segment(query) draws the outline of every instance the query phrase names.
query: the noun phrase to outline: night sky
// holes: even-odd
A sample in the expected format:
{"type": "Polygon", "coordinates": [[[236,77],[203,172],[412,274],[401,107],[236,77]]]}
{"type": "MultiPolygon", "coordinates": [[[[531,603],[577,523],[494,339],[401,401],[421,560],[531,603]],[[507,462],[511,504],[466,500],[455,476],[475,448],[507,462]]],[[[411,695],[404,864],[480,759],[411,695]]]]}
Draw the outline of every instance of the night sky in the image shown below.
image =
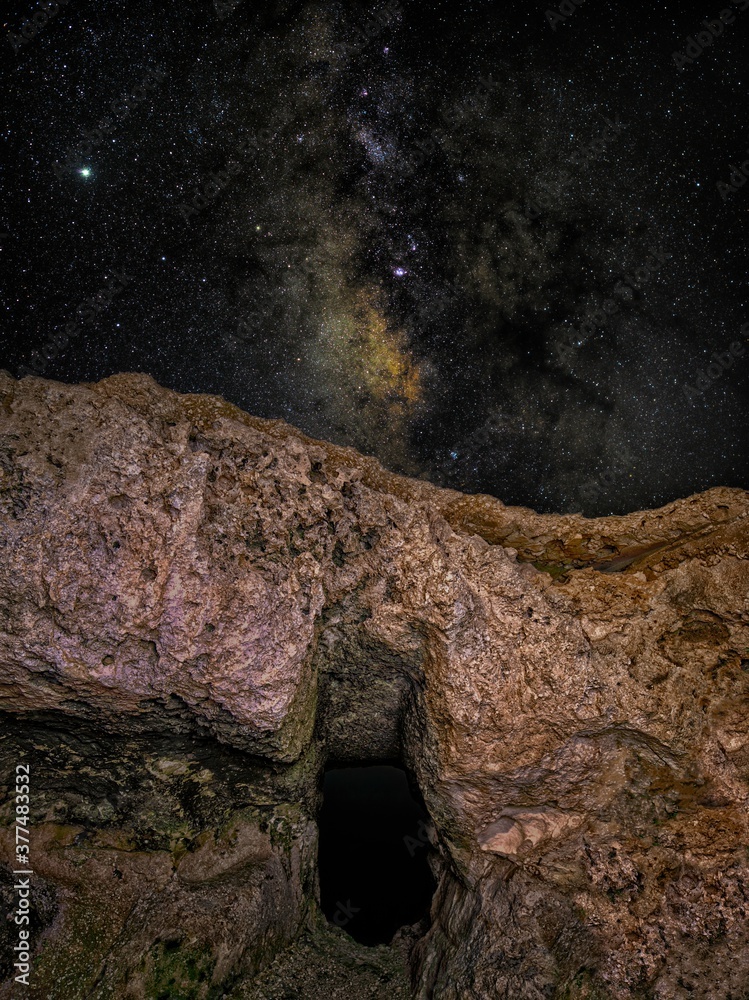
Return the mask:
{"type": "Polygon", "coordinates": [[[747,248],[749,212],[748,0],[633,5],[602,0],[536,2],[331,3],[327,2],[35,3],[4,4],[1,233],[3,349],[0,365],[16,375],[32,371],[67,382],[95,381],[119,371],[142,371],[176,391],[217,393],[257,416],[282,418],[313,436],[356,447],[394,470],[543,511],[623,512],[657,505],[714,485],[749,486],[747,248]]]}

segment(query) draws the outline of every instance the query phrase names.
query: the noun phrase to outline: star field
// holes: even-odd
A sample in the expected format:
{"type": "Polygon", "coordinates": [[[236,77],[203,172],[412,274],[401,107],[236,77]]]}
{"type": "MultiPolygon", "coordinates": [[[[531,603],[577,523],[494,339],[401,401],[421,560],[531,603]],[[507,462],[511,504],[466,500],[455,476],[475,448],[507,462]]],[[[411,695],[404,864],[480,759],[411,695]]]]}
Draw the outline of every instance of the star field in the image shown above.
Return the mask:
{"type": "Polygon", "coordinates": [[[747,486],[749,358],[746,260],[749,184],[740,183],[749,145],[745,56],[749,25],[745,0],[729,0],[735,19],[677,59],[720,13],[721,4],[614,6],[590,0],[559,20],[559,4],[275,2],[189,3],[173,10],[142,2],[120,5],[79,1],[20,34],[38,6],[18,3],[5,18],[2,208],[1,227],[3,368],[68,381],[94,381],[117,371],[143,371],[180,392],[217,392],[255,415],[285,419],[309,434],[361,449],[394,470],[543,511],[581,510],[591,515],[651,507],[714,485],[747,486]]]}

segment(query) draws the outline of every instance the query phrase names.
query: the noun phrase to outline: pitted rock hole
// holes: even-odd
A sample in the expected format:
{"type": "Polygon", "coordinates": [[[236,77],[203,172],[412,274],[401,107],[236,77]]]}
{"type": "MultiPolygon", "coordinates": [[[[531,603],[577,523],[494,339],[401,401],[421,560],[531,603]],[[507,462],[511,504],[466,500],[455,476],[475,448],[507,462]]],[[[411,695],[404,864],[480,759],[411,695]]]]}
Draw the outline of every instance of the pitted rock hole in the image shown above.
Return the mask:
{"type": "Polygon", "coordinates": [[[327,769],[324,777],[323,802],[319,820],[319,868],[322,909],[328,920],[342,928],[356,940],[365,945],[389,943],[399,927],[416,923],[428,915],[435,884],[427,859],[430,846],[427,835],[428,816],[422,804],[413,797],[403,768],[387,764],[327,769]]]}

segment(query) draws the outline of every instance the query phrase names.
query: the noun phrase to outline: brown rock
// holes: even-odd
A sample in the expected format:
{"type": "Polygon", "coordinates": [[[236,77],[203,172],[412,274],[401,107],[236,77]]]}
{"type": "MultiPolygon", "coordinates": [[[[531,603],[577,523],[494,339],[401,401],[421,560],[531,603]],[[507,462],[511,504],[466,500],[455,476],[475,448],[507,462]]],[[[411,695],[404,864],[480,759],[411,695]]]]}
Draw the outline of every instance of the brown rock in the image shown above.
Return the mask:
{"type": "MultiPolygon", "coordinates": [[[[4,770],[23,752],[40,754],[35,806],[53,826],[93,834],[91,880],[103,886],[109,864],[133,878],[118,859],[136,848],[144,873],[137,913],[113,906],[85,964],[86,995],[148,996],[179,956],[175,982],[188,981],[186,955],[209,955],[194,997],[268,965],[277,949],[300,933],[316,894],[314,825],[324,759],[379,760],[400,756],[418,783],[436,829],[434,866],[441,873],[429,927],[410,949],[414,997],[456,1000],[507,998],[743,998],[749,995],[749,885],[747,803],[749,776],[749,494],[718,488],[653,511],[600,519],[542,515],[395,476],[354,451],[315,442],[284,424],[252,418],[218,398],[179,396],[136,374],[78,387],[1,375],[0,709],[8,720],[4,770]],[[228,891],[245,929],[219,917],[228,891]],[[139,786],[126,794],[128,768],[137,769],[139,786]]],[[[76,845],[66,835],[44,872],[55,921],[39,918],[39,968],[58,969],[74,935],[76,845]]],[[[46,859],[54,854],[44,838],[34,849],[46,859]]]]}

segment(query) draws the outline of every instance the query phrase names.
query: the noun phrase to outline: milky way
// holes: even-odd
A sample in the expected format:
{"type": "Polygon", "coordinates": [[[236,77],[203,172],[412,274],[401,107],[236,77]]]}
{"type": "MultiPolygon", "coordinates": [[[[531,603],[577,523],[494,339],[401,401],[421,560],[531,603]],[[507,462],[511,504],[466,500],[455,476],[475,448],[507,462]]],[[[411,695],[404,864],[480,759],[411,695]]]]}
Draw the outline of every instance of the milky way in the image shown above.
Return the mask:
{"type": "Polygon", "coordinates": [[[749,451],[745,418],[749,377],[746,245],[749,193],[742,167],[747,158],[745,56],[749,16],[735,0],[733,22],[708,30],[702,23],[721,12],[675,4],[614,11],[594,0],[561,15],[559,5],[282,3],[261,6],[244,1],[163,9],[147,4],[70,4],[20,34],[35,6],[19,4],[5,22],[6,163],[0,243],[4,260],[5,368],[70,381],[92,381],[117,371],[144,371],[179,391],[217,392],[256,415],[284,418],[311,435],[355,446],[398,471],[543,510],[623,511],[652,506],[715,484],[747,486],[749,451]]]}

